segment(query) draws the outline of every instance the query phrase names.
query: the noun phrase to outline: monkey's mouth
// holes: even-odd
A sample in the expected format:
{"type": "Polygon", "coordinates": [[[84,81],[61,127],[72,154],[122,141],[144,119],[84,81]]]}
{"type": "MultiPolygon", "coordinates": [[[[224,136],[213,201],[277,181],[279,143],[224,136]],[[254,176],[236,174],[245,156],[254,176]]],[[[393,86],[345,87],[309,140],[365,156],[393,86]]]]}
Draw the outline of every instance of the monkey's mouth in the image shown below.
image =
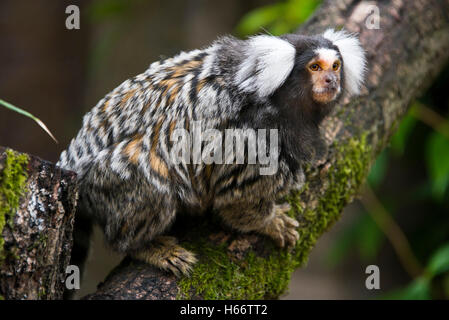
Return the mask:
{"type": "Polygon", "coordinates": [[[316,101],[321,103],[325,103],[330,102],[335,99],[340,91],[340,88],[337,86],[325,86],[327,87],[315,88],[314,88],[312,92],[313,98],[316,101]]]}

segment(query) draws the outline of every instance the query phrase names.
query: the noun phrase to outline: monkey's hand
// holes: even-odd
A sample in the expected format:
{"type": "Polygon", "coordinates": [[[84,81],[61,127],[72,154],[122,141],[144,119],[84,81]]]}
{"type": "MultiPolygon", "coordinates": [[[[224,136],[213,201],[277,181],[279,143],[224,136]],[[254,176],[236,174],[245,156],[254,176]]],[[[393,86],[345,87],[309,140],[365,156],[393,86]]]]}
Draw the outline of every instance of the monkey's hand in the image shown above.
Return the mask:
{"type": "Polygon", "coordinates": [[[296,229],[299,225],[298,221],[294,219],[289,217],[285,212],[289,211],[291,207],[288,203],[284,203],[279,205],[275,204],[274,211],[275,209],[275,216],[263,230],[260,232],[272,238],[278,246],[282,247],[286,246],[292,248],[296,243],[299,239],[299,235],[296,229]]]}

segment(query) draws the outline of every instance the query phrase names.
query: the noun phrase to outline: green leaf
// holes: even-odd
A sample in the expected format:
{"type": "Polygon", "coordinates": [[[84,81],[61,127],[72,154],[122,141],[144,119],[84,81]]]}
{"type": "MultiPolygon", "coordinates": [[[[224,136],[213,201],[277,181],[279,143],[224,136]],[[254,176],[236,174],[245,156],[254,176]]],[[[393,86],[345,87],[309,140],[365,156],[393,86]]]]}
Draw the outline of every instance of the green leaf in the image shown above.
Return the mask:
{"type": "Polygon", "coordinates": [[[272,25],[270,29],[270,33],[277,36],[287,33],[291,30],[291,28],[289,24],[285,21],[283,20],[279,20],[272,25]]]}
{"type": "Polygon", "coordinates": [[[380,297],[381,299],[410,300],[426,300],[431,299],[430,280],[424,277],[419,277],[408,285],[406,288],[400,289],[386,294],[380,297]]]}
{"type": "Polygon", "coordinates": [[[413,131],[417,123],[417,119],[410,114],[410,111],[404,118],[401,122],[397,131],[391,138],[391,147],[394,153],[398,155],[403,155],[408,139],[413,131]]]}
{"type": "MultiPolygon", "coordinates": [[[[409,300],[424,299],[431,299],[431,282],[434,277],[448,271],[449,269],[449,243],[447,243],[441,247],[434,252],[430,259],[426,269],[427,273],[423,276],[416,279],[409,285],[405,288],[394,291],[380,298],[387,299],[405,299],[409,300]]],[[[443,283],[443,287],[447,284],[443,283]]]]}
{"type": "Polygon", "coordinates": [[[432,193],[435,198],[439,200],[443,198],[445,192],[449,184],[449,141],[439,133],[433,132],[430,136],[427,141],[427,146],[426,159],[427,165],[431,180],[432,189],[432,193]]]}
{"type": "Polygon", "coordinates": [[[307,19],[321,2],[321,0],[290,0],[288,1],[284,1],[271,5],[262,7],[254,10],[245,15],[237,26],[235,31],[241,36],[245,36],[263,31],[261,27],[268,29],[271,34],[278,35],[291,32],[307,19]]]}
{"type": "Polygon", "coordinates": [[[433,277],[449,270],[449,243],[448,243],[438,249],[431,257],[428,264],[427,269],[431,276],[433,277]]]}
{"type": "Polygon", "coordinates": [[[314,12],[316,8],[321,2],[320,0],[291,0],[286,3],[285,19],[289,22],[292,27],[295,27],[302,23],[314,12]]]}
{"type": "Polygon", "coordinates": [[[47,127],[41,120],[30,113],[5,101],[1,99],[0,100],[0,105],[2,105],[7,108],[18,113],[30,118],[36,122],[57,144],[58,142],[56,139],[47,127]]]}
{"type": "Polygon", "coordinates": [[[285,3],[278,3],[276,4],[262,7],[254,10],[245,15],[237,26],[236,29],[241,36],[253,34],[261,31],[261,27],[266,27],[273,23],[280,17],[281,17],[285,8],[285,3]]]}

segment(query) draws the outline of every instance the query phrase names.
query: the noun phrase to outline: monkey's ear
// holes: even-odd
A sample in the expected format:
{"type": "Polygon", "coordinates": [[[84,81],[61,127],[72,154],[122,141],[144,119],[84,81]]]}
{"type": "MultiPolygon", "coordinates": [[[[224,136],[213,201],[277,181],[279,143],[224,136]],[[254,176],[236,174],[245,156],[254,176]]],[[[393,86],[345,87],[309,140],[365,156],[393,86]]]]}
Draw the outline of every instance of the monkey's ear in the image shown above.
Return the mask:
{"type": "Polygon", "coordinates": [[[328,29],[324,32],[323,37],[329,40],[338,47],[343,59],[345,78],[345,87],[351,95],[356,95],[360,93],[360,89],[363,83],[366,70],[366,63],[365,52],[356,36],[345,31],[336,31],[332,29],[328,29]]]}
{"type": "Polygon", "coordinates": [[[245,41],[245,45],[243,53],[243,58],[238,67],[235,77],[235,85],[244,92],[253,93],[257,94],[259,98],[264,98],[269,96],[278,88],[282,85],[292,70],[295,62],[295,57],[296,51],[293,45],[286,41],[274,36],[263,35],[259,35],[250,38],[245,41]]]}

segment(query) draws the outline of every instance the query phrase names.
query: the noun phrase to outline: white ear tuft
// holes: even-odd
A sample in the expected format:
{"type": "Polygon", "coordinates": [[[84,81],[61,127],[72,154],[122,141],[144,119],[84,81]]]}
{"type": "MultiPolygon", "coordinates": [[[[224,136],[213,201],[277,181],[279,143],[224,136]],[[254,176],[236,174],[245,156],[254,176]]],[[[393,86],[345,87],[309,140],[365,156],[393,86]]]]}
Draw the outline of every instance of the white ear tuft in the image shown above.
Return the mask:
{"type": "Polygon", "coordinates": [[[296,51],[293,45],[288,42],[277,37],[265,35],[258,35],[247,40],[248,45],[245,49],[243,60],[238,68],[235,78],[236,85],[244,92],[255,92],[261,98],[265,98],[271,94],[282,85],[292,70],[294,65],[296,51]]]}
{"type": "Polygon", "coordinates": [[[328,29],[324,32],[323,37],[329,40],[338,47],[343,59],[344,70],[345,74],[345,85],[350,94],[353,95],[359,94],[360,88],[363,83],[366,70],[366,63],[365,52],[356,36],[345,31],[336,31],[332,29],[328,29]]]}

